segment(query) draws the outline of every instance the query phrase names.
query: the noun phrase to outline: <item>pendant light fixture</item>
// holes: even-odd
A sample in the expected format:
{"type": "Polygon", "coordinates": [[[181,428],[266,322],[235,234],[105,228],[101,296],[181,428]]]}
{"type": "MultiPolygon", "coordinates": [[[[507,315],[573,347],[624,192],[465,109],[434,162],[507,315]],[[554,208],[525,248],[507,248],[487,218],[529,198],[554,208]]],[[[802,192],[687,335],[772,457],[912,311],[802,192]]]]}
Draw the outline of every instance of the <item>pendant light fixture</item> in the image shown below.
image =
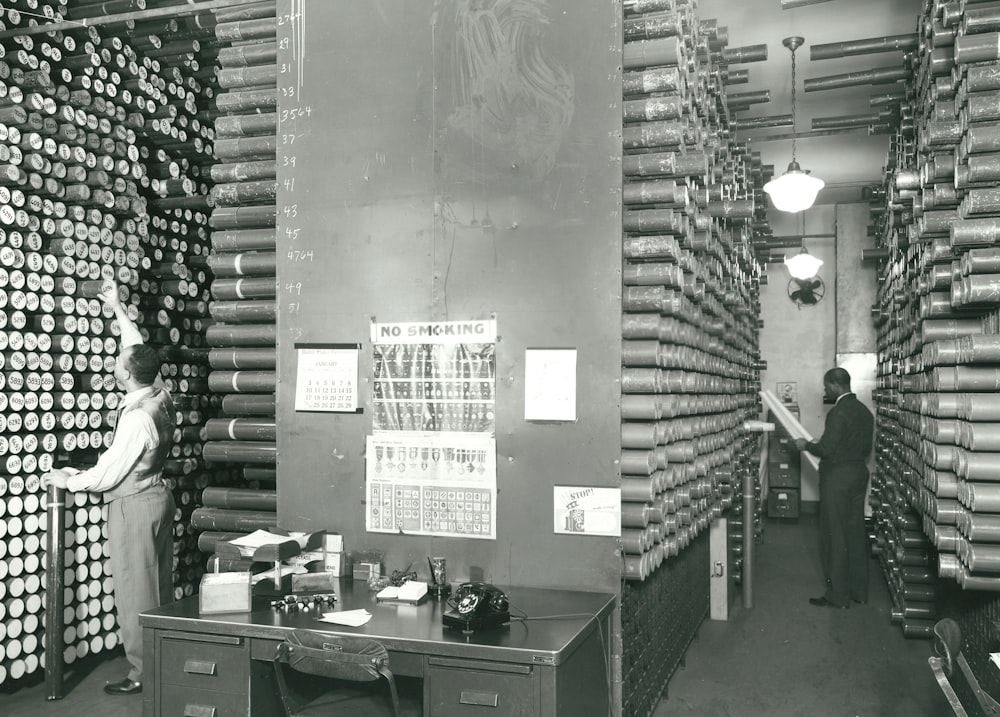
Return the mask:
{"type": "Polygon", "coordinates": [[[786,257],[784,263],[790,274],[793,278],[802,281],[811,279],[816,276],[820,268],[824,262],[815,256],[808,253],[803,243],[799,253],[786,257]]]}
{"type": "Polygon", "coordinates": [[[764,185],[764,190],[770,197],[776,209],[793,213],[802,211],[810,207],[815,201],[818,193],[825,183],[802,169],[796,160],[796,139],[795,135],[796,103],[796,73],[795,50],[805,42],[803,37],[794,36],[785,38],[781,43],[791,51],[792,58],[791,69],[791,90],[793,129],[792,136],[792,160],[786,172],[779,177],[770,181],[764,185]]]}

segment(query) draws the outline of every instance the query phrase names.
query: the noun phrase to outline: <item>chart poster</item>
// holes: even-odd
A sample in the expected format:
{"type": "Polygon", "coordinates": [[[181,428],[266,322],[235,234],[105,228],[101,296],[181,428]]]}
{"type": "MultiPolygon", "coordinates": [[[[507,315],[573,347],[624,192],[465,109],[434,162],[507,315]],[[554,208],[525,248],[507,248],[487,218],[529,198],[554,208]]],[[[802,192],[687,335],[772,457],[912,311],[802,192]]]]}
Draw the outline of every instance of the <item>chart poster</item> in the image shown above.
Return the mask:
{"type": "Polygon", "coordinates": [[[494,437],[482,435],[383,433],[367,437],[366,464],[366,525],[369,532],[485,539],[496,539],[496,449],[494,437]]]}
{"type": "Polygon", "coordinates": [[[475,433],[493,435],[495,430],[496,321],[491,319],[447,322],[372,323],[373,361],[373,432],[394,431],[413,431],[435,433],[475,433]]]}
{"type": "Polygon", "coordinates": [[[554,533],[561,534],[611,536],[621,536],[621,494],[618,488],[610,488],[567,486],[554,486],[554,533]]]}
{"type": "Polygon", "coordinates": [[[295,398],[295,410],[302,412],[357,412],[359,408],[358,376],[360,345],[306,345],[296,344],[297,368],[295,398]]]}

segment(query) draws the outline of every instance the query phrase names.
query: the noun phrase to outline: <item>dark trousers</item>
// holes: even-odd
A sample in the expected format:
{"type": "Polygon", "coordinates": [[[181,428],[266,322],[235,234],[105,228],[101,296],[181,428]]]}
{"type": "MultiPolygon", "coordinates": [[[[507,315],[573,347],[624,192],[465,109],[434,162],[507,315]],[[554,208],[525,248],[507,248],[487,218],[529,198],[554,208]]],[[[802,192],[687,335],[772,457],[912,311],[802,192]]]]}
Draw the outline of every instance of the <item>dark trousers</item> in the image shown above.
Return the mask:
{"type": "Polygon", "coordinates": [[[173,600],[172,574],[173,560],[173,523],[175,504],[172,494],[166,487],[161,486],[109,502],[108,507],[108,531],[111,569],[114,582],[114,594],[120,632],[125,653],[131,667],[128,678],[138,681],[142,681],[143,653],[142,631],[138,623],[139,613],[173,600]]]}
{"type": "Polygon", "coordinates": [[[868,545],[864,522],[864,502],[869,473],[863,464],[836,467],[829,472],[824,471],[820,479],[820,539],[821,561],[827,586],[825,596],[828,601],[846,606],[851,599],[863,602],[868,600],[868,545]]]}

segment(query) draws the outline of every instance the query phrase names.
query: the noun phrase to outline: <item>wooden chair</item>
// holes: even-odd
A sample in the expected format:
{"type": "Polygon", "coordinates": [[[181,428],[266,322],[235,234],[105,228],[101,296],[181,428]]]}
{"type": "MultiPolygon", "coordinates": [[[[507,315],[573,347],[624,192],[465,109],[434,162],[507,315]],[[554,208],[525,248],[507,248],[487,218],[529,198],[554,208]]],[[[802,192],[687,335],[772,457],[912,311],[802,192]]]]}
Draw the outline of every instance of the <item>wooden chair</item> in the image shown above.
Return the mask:
{"type": "Polygon", "coordinates": [[[962,644],[961,630],[957,622],[949,617],[936,622],[934,629],[934,649],[937,654],[928,658],[928,662],[936,678],[956,717],[987,717],[1000,716],[1000,705],[981,688],[966,659],[961,652],[962,644]]]}
{"type": "Polygon", "coordinates": [[[373,639],[349,636],[334,636],[318,631],[299,629],[291,632],[277,647],[273,662],[279,692],[286,717],[304,717],[342,715],[353,717],[420,717],[420,701],[407,694],[402,709],[396,680],[390,670],[388,653],[384,646],[373,639]],[[286,674],[286,667],[292,671],[325,678],[322,694],[316,694],[317,681],[296,679],[294,674],[286,674]],[[388,684],[388,691],[374,684],[382,680],[388,684]]]}

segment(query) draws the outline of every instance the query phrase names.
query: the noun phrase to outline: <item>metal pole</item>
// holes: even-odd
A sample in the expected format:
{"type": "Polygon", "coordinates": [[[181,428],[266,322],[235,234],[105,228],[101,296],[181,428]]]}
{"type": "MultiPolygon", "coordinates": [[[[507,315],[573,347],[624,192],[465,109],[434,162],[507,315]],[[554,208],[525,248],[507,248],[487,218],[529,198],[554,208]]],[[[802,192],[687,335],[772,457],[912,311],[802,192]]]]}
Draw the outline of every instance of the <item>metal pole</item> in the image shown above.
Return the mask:
{"type": "Polygon", "coordinates": [[[744,523],[742,536],[743,546],[743,560],[741,584],[744,609],[753,609],[753,556],[754,536],[755,490],[754,474],[750,469],[743,472],[742,488],[743,492],[743,519],[744,523]]]}
{"type": "Polygon", "coordinates": [[[45,677],[46,699],[51,700],[61,699],[63,695],[64,646],[63,642],[64,624],[64,577],[64,501],[66,490],[49,485],[46,496],[47,521],[46,544],[46,623],[44,633],[45,659],[45,677]]]}

